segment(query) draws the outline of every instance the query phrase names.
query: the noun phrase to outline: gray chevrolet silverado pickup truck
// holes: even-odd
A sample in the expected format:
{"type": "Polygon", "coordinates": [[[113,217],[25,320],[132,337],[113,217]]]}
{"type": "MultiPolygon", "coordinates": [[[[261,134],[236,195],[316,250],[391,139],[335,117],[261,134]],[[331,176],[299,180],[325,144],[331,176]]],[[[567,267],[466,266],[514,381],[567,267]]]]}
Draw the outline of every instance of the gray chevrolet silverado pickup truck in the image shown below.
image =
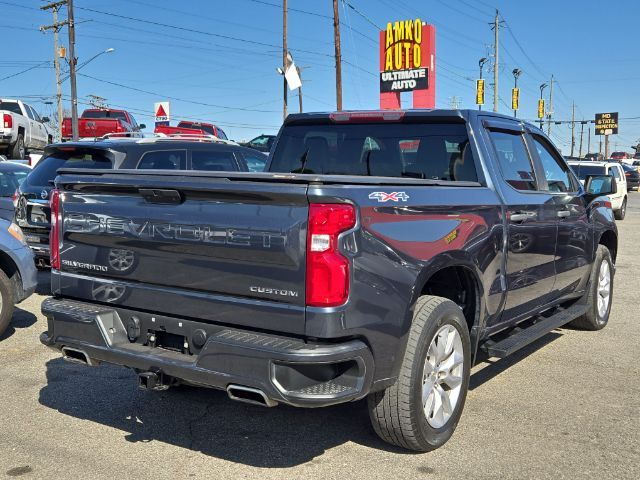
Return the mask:
{"type": "Polygon", "coordinates": [[[52,297],[42,304],[49,324],[40,341],[61,352],[65,359],[93,366],[105,362],[135,369],[141,389],[162,390],[182,383],[226,390],[231,399],[267,406],[319,407],[366,398],[374,429],[385,441],[420,452],[440,447],[451,436],[462,414],[471,367],[480,355],[503,358],[563,324],[596,331],[607,325],[612,299],[617,230],[608,196],[618,188],[611,176],[589,176],[582,186],[551,142],[537,127],[505,116],[475,111],[421,110],[290,115],[283,125],[264,173],[190,172],[114,170],[60,170],[52,197],[52,297]]]}

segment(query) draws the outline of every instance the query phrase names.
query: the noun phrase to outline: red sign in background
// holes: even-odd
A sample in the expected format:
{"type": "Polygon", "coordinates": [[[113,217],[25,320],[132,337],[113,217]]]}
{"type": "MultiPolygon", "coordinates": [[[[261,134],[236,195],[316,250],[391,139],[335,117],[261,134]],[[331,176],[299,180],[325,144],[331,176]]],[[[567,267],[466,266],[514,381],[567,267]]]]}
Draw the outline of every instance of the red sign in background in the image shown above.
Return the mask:
{"type": "MultiPolygon", "coordinates": [[[[427,85],[427,89],[416,89],[411,92],[413,99],[413,108],[424,108],[431,109],[435,108],[435,91],[436,87],[435,66],[435,27],[432,25],[422,24],[422,40],[420,45],[421,53],[421,59],[420,66],[426,68],[428,73],[427,85]]],[[[400,92],[380,92],[380,109],[401,109],[400,92]]],[[[386,50],[386,31],[381,31],[379,36],[380,40],[380,73],[385,72],[386,50]]],[[[411,43],[412,49],[415,42],[407,41],[401,41],[404,43],[411,43]]],[[[395,44],[389,47],[393,49],[395,44]]]]}

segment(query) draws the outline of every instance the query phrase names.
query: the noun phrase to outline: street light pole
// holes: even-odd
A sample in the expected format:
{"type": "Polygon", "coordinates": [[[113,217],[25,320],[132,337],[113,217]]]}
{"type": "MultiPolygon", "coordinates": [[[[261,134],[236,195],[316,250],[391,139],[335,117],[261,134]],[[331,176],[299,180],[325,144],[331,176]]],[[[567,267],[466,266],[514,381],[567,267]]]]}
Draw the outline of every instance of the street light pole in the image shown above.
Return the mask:
{"type": "MultiPolygon", "coordinates": [[[[100,56],[104,54],[111,53],[115,51],[115,48],[109,48],[95,55],[88,60],[83,62],[79,65],[77,67],[75,71],[77,72],[91,62],[100,56]]],[[[68,79],[69,79],[71,75],[67,75],[61,79],[59,83],[63,83],[68,79]]]]}
{"type": "MultiPolygon", "coordinates": [[[[518,79],[522,72],[520,69],[516,68],[512,71],[512,73],[514,77],[514,94],[516,89],[518,88],[518,79]]],[[[517,110],[515,107],[513,111],[514,113],[514,118],[518,117],[517,116],[517,110]]],[[[513,102],[513,97],[512,99],[512,104],[513,102]]],[[[516,105],[511,105],[514,106],[516,105]]]]}
{"type": "MultiPolygon", "coordinates": [[[[546,87],[547,87],[547,83],[544,83],[540,85],[540,100],[543,100],[543,92],[546,87]]],[[[543,129],[544,113],[543,111],[543,118],[540,118],[540,127],[541,131],[543,129]]]]}
{"type": "MultiPolygon", "coordinates": [[[[483,70],[484,64],[489,60],[485,57],[484,57],[479,60],[479,79],[482,80],[483,78],[483,70]]],[[[482,104],[479,104],[478,106],[478,110],[482,110],[482,104]]],[[[484,97],[484,93],[483,91],[483,95],[484,97]]]]}

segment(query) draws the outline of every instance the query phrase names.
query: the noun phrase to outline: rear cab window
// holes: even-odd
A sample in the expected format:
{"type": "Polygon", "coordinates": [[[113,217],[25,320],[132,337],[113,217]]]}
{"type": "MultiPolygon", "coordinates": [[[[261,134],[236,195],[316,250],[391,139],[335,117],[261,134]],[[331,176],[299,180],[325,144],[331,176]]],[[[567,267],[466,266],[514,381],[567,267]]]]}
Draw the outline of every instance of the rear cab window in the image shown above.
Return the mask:
{"type": "Polygon", "coordinates": [[[65,168],[98,169],[111,169],[113,165],[108,153],[109,152],[97,150],[74,149],[70,151],[57,151],[39,161],[29,175],[28,180],[29,184],[40,186],[49,186],[51,181],[56,177],[58,169],[65,168]]]}
{"type": "Polygon", "coordinates": [[[465,123],[452,122],[398,123],[365,123],[297,125],[293,124],[284,128],[280,136],[269,167],[270,172],[339,175],[378,176],[457,181],[477,181],[478,177],[465,123]]]}
{"type": "Polygon", "coordinates": [[[586,176],[591,175],[606,175],[607,173],[604,166],[593,165],[575,164],[571,164],[572,169],[576,175],[580,180],[585,180],[586,176]]]}
{"type": "Polygon", "coordinates": [[[16,102],[0,101],[0,110],[8,111],[22,116],[22,112],[18,103],[16,102]]]}

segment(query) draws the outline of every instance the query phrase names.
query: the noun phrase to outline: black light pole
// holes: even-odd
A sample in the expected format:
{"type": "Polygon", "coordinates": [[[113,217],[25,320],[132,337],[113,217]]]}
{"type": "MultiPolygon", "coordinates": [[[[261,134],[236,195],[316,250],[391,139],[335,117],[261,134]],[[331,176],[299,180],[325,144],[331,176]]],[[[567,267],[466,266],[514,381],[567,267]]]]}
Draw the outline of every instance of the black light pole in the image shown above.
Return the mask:
{"type": "MultiPolygon", "coordinates": [[[[540,100],[543,100],[543,93],[544,89],[549,85],[546,83],[544,83],[540,85],[540,100]]],[[[540,128],[542,131],[543,127],[543,119],[544,118],[540,118],[540,128]]],[[[544,111],[543,113],[543,117],[544,117],[544,111]]]]}
{"type": "MultiPolygon", "coordinates": [[[[518,79],[522,72],[520,69],[516,68],[512,71],[512,73],[514,77],[514,89],[515,89],[519,88],[517,87],[518,79]]],[[[517,117],[517,109],[514,108],[514,118],[517,117]]],[[[512,98],[512,102],[513,104],[513,100],[512,98]]]]}
{"type": "MultiPolygon", "coordinates": [[[[483,68],[484,64],[488,61],[488,58],[484,57],[482,57],[479,61],[479,79],[482,80],[483,78],[483,68]]],[[[480,103],[478,106],[478,110],[482,110],[482,106],[480,103]]],[[[483,94],[484,96],[484,91],[483,94]]]]}

